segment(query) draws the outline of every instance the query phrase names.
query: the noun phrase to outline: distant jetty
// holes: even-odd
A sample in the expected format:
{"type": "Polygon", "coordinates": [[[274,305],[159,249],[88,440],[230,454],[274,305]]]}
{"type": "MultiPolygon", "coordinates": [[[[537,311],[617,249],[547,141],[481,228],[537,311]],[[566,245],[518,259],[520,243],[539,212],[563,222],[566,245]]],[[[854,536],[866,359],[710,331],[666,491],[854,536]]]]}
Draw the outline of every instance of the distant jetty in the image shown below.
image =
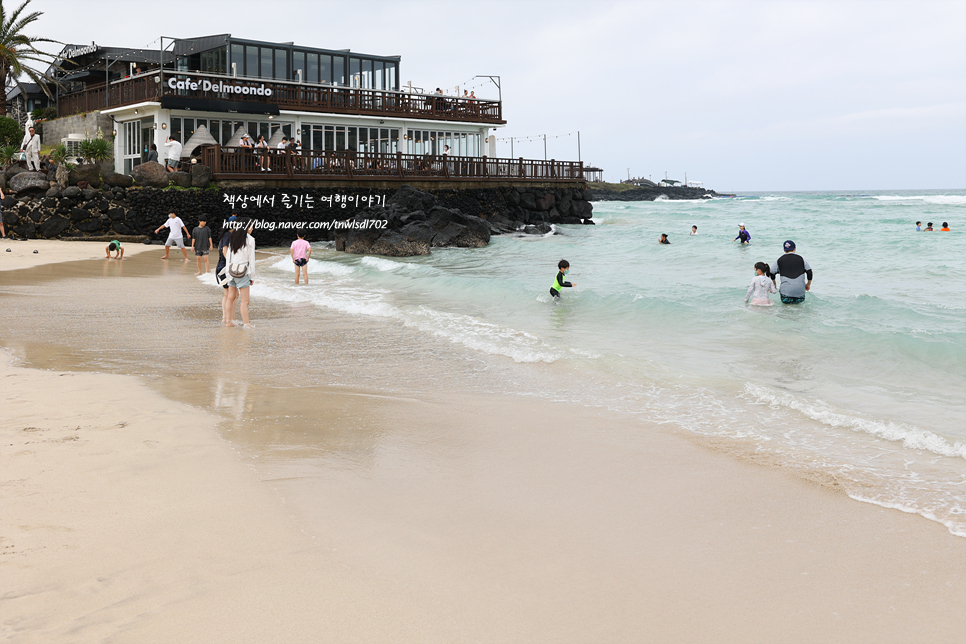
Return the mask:
{"type": "Polygon", "coordinates": [[[734,195],[719,194],[712,190],[699,187],[648,185],[638,185],[626,183],[588,182],[588,187],[591,193],[589,201],[653,201],[662,197],[672,200],[689,200],[704,199],[716,197],[729,197],[734,195]]]}

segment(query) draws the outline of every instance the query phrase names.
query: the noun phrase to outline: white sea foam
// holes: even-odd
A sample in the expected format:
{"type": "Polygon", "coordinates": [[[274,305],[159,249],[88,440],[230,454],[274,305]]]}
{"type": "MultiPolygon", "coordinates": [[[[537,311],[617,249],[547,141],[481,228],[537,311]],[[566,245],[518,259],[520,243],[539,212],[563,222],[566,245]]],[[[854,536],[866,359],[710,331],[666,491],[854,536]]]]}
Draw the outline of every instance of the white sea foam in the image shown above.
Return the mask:
{"type": "MultiPolygon", "coordinates": [[[[939,523],[947,527],[951,534],[960,537],[966,537],[966,522],[940,518],[935,513],[919,508],[899,503],[878,500],[854,494],[848,494],[849,497],[855,500],[875,505],[889,509],[893,509],[912,514],[917,514],[925,518],[939,523]]],[[[958,514],[963,511],[956,512],[955,509],[949,514],[958,514]]]]}
{"type": "Polygon", "coordinates": [[[842,413],[834,410],[824,402],[807,400],[793,395],[750,383],[745,383],[744,392],[758,401],[771,405],[792,409],[827,426],[858,431],[889,441],[901,443],[905,448],[924,450],[943,456],[966,458],[966,443],[958,442],[953,443],[934,433],[912,425],[866,418],[842,413]]]}
{"type": "Polygon", "coordinates": [[[359,263],[365,266],[378,271],[385,272],[401,270],[417,270],[423,268],[423,265],[403,262],[399,262],[382,258],[369,256],[364,256],[359,263]]]}
{"type": "Polygon", "coordinates": [[[468,315],[442,312],[425,306],[402,308],[386,302],[384,298],[387,291],[344,284],[327,284],[321,288],[291,287],[285,285],[256,282],[251,291],[252,297],[262,297],[282,302],[304,302],[350,314],[397,319],[405,325],[484,353],[508,357],[517,362],[554,362],[564,355],[536,336],[507,327],[483,321],[468,315]]]}
{"type": "Polygon", "coordinates": [[[939,205],[966,205],[966,195],[875,195],[870,198],[880,201],[889,202],[921,202],[939,205]]]}
{"type": "MultiPolygon", "coordinates": [[[[310,258],[307,264],[309,274],[323,274],[335,276],[348,276],[355,272],[354,268],[340,263],[314,259],[310,258]]],[[[293,263],[290,257],[282,258],[269,264],[269,268],[290,272],[294,272],[293,267],[293,263]]]]}

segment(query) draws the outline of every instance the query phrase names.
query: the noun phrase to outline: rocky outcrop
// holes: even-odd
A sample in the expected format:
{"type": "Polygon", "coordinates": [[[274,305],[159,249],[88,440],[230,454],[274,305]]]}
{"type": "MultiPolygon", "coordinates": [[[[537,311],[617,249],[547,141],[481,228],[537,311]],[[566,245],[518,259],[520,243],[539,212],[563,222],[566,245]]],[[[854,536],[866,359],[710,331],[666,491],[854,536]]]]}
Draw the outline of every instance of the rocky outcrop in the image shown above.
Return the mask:
{"type": "Polygon", "coordinates": [[[404,185],[388,201],[387,207],[368,208],[346,222],[346,226],[335,231],[336,250],[359,254],[374,254],[390,256],[428,255],[431,248],[450,247],[481,247],[489,244],[491,227],[480,217],[464,214],[458,210],[442,207],[435,196],[404,185]]]}
{"type": "Polygon", "coordinates": [[[208,166],[198,163],[200,164],[193,164],[190,171],[191,179],[191,186],[198,188],[207,188],[210,182],[212,174],[211,170],[208,166]]]}
{"type": "Polygon", "coordinates": [[[98,188],[101,184],[101,169],[99,165],[95,164],[81,164],[69,171],[68,183],[72,186],[76,186],[87,181],[87,185],[93,188],[98,188]]]}
{"type": "Polygon", "coordinates": [[[588,201],[653,201],[661,197],[673,200],[692,200],[708,198],[718,196],[716,192],[702,188],[679,186],[674,187],[650,186],[645,185],[632,187],[622,184],[593,183],[591,188],[588,201]]]}
{"type": "Polygon", "coordinates": [[[171,184],[183,188],[187,188],[191,187],[191,177],[187,172],[179,171],[169,172],[168,175],[171,184]]]}
{"type": "Polygon", "coordinates": [[[345,250],[398,256],[425,253],[444,246],[473,247],[485,245],[493,234],[546,234],[552,231],[551,224],[592,223],[592,207],[581,187],[500,187],[460,190],[420,191],[405,185],[398,189],[335,188],[165,189],[105,185],[99,190],[71,186],[64,189],[51,189],[19,197],[8,196],[3,202],[3,216],[9,234],[19,237],[84,237],[113,235],[163,241],[154,231],[172,211],[180,215],[190,231],[202,215],[216,236],[231,215],[255,219],[258,224],[254,233],[260,247],[290,245],[299,224],[316,224],[306,229],[308,241],[337,241],[345,250]]]}
{"type": "Polygon", "coordinates": [[[169,186],[169,172],[160,164],[154,161],[144,162],[132,169],[131,176],[136,185],[159,188],[169,186]]]}
{"type": "Polygon", "coordinates": [[[104,174],[104,182],[107,186],[114,187],[128,188],[134,185],[134,179],[130,176],[113,172],[104,174]]]}
{"type": "Polygon", "coordinates": [[[50,187],[46,174],[39,172],[21,172],[9,179],[8,184],[9,190],[16,193],[21,193],[31,191],[42,191],[46,192],[50,187]]]}

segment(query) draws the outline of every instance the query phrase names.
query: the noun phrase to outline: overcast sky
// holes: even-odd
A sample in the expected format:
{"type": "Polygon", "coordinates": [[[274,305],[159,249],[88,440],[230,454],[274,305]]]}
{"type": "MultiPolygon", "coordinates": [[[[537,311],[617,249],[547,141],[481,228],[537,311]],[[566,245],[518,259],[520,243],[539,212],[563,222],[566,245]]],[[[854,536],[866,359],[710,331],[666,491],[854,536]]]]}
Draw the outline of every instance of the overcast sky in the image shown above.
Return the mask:
{"type": "MultiPolygon", "coordinates": [[[[838,2],[682,2],[532,1],[486,2],[234,0],[230,2],[165,0],[153,4],[108,0],[79,5],[75,0],[33,0],[29,8],[46,13],[27,32],[75,44],[95,42],[104,46],[157,47],[158,36],[187,37],[228,32],[237,37],[402,57],[400,81],[427,88],[462,86],[476,74],[501,75],[506,125],[496,136],[531,137],[514,145],[514,157],[543,158],[542,134],[546,134],[548,157],[577,160],[577,136],[560,136],[580,130],[582,161],[604,167],[607,181],[634,176],[698,180],[719,191],[776,190],[966,188],[966,1],[838,2]]],[[[477,87],[477,95],[496,97],[496,88],[477,87]]],[[[500,141],[498,156],[510,156],[510,143],[500,141]]],[[[8,12],[20,3],[5,0],[8,12]]]]}

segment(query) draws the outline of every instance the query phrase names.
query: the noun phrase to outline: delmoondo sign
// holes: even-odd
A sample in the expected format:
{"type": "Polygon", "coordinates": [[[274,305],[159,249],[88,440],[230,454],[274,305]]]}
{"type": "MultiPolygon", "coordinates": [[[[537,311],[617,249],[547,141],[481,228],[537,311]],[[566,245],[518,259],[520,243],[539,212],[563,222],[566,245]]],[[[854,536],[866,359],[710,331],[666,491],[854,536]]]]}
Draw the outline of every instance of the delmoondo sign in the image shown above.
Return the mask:
{"type": "Polygon", "coordinates": [[[169,78],[167,84],[170,89],[177,90],[185,90],[221,93],[230,93],[246,95],[271,96],[273,92],[271,88],[266,88],[263,83],[257,87],[245,85],[229,84],[224,82],[205,80],[195,81],[190,78],[186,78],[182,80],[175,78],[169,78]]]}

